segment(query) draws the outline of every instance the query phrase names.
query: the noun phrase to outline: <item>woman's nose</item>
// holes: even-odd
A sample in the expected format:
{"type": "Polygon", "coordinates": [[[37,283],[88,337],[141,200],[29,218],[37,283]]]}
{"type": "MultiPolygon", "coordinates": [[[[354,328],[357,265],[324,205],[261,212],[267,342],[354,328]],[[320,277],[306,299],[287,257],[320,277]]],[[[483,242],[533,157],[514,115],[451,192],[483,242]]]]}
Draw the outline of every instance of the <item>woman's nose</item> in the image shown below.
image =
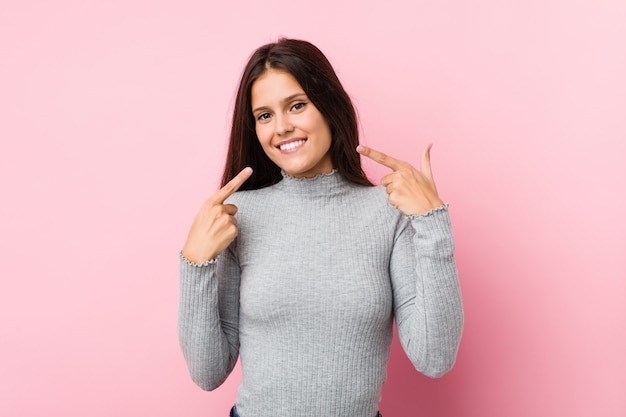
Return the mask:
{"type": "Polygon", "coordinates": [[[276,131],[277,135],[282,136],[294,130],[294,129],[293,125],[288,116],[284,116],[280,117],[276,117],[276,131]]]}

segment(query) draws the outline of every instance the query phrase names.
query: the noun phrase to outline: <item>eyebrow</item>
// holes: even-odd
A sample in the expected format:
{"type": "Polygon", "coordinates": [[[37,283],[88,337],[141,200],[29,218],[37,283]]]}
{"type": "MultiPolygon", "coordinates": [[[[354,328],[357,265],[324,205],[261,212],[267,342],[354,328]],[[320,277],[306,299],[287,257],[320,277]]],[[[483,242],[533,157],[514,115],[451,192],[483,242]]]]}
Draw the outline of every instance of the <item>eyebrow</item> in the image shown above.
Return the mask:
{"type": "MultiPolygon", "coordinates": [[[[286,103],[300,96],[306,97],[306,93],[302,92],[300,92],[291,95],[281,100],[281,103],[286,103]]],[[[253,108],[253,113],[257,112],[258,111],[263,110],[269,108],[266,106],[261,106],[254,109],[253,108]]]]}

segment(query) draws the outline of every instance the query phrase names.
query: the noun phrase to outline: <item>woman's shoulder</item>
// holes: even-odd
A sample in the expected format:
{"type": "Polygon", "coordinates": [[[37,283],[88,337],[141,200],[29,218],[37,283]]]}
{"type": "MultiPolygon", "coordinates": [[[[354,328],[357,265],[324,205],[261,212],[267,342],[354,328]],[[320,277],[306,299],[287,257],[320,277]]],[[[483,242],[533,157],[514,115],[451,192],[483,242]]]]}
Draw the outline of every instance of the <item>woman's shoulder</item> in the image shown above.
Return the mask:
{"type": "Polygon", "coordinates": [[[354,186],[351,195],[352,203],[359,207],[359,211],[374,212],[395,223],[400,212],[389,203],[387,191],[385,187],[380,185],[375,185],[373,186],[354,186]]]}
{"type": "Polygon", "coordinates": [[[249,204],[254,201],[266,198],[271,192],[271,187],[266,187],[264,188],[248,190],[239,190],[231,195],[225,202],[229,204],[236,204],[234,205],[245,203],[247,202],[249,204]]]}
{"type": "Polygon", "coordinates": [[[371,199],[381,204],[388,203],[388,199],[386,190],[384,186],[380,185],[367,186],[357,185],[353,185],[351,191],[356,195],[360,195],[367,198],[371,199]]]}
{"type": "MultiPolygon", "coordinates": [[[[306,197],[306,199],[317,198],[324,198],[327,203],[331,205],[336,204],[344,208],[351,207],[351,209],[360,212],[374,212],[393,217],[397,214],[397,210],[390,205],[385,187],[380,185],[368,186],[353,184],[348,184],[340,191],[329,195],[319,196],[311,195],[306,197]]],[[[290,196],[289,193],[282,192],[276,185],[250,190],[240,190],[231,195],[226,201],[226,203],[249,208],[260,206],[270,206],[274,204],[286,204],[286,200],[294,199],[299,201],[299,196],[290,196]]]]}

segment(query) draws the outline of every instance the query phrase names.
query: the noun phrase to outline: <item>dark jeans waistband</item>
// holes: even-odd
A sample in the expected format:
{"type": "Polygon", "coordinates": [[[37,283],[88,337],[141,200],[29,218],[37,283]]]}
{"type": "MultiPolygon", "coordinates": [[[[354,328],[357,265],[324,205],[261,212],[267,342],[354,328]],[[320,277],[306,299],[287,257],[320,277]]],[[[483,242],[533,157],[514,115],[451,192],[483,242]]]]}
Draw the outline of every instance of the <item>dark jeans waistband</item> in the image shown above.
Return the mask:
{"type": "MultiPolygon", "coordinates": [[[[232,417],[240,417],[238,413],[237,414],[236,406],[233,406],[230,412],[229,416],[232,417]]],[[[382,414],[378,411],[375,417],[382,417],[382,414]]]]}

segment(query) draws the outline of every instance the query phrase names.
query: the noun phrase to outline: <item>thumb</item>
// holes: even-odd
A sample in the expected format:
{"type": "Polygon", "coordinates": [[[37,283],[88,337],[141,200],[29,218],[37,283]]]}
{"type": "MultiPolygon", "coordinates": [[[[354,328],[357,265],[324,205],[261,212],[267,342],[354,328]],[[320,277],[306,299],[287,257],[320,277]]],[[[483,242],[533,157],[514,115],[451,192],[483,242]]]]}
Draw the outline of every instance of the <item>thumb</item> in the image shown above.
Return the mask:
{"type": "Polygon", "coordinates": [[[428,178],[432,180],[433,179],[431,165],[430,156],[430,152],[432,147],[432,143],[428,144],[424,151],[423,151],[421,163],[421,170],[424,175],[428,178]]]}

